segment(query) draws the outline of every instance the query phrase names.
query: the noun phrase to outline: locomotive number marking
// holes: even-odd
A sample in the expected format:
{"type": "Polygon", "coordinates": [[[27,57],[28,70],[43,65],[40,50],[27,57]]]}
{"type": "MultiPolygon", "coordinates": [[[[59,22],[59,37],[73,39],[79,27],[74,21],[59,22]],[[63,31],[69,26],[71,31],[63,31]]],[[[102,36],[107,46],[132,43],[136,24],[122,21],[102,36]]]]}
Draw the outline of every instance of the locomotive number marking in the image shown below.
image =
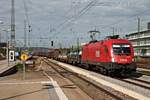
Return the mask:
{"type": "Polygon", "coordinates": [[[120,61],[127,61],[127,59],[120,59],[120,61]]]}

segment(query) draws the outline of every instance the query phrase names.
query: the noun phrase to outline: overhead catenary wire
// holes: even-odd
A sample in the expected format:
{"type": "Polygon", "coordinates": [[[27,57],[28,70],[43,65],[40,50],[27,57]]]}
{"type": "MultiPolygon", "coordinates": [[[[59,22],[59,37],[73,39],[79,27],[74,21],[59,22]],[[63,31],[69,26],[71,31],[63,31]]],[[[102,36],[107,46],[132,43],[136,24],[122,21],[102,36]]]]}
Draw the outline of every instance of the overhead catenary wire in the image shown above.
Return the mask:
{"type": "MultiPolygon", "coordinates": [[[[99,25],[103,27],[100,28],[103,29],[103,30],[107,28],[111,28],[113,26],[123,22],[127,20],[128,19],[121,19],[119,20],[114,22],[110,24],[102,26],[103,25],[99,25]]],[[[127,18],[130,19],[136,17],[138,18],[138,16],[150,11],[150,9],[146,9],[148,10],[145,10],[134,15],[132,15],[129,17],[127,18]]]]}
{"type": "MultiPolygon", "coordinates": [[[[79,11],[78,10],[77,14],[73,15],[72,16],[68,18],[64,21],[58,25],[57,24],[56,28],[52,29],[53,30],[49,32],[57,32],[65,27],[66,27],[70,24],[69,23],[76,20],[83,15],[88,11],[89,11],[90,8],[96,4],[97,0],[90,0],[88,4],[79,11]]],[[[25,13],[27,20],[28,26],[30,24],[28,12],[28,8],[26,2],[26,0],[23,0],[24,2],[25,13]]],[[[52,35],[55,36],[55,35],[56,34],[52,35]]]]}
{"type": "MultiPolygon", "coordinates": [[[[51,37],[55,36],[63,32],[62,31],[62,30],[66,30],[65,29],[70,27],[72,23],[70,23],[78,19],[83,15],[88,11],[90,11],[88,9],[89,9],[93,6],[94,6],[94,4],[91,6],[89,7],[89,5],[94,2],[92,1],[88,3],[87,6],[85,6],[82,10],[81,10],[74,16],[72,16],[65,21],[63,22],[65,23],[61,23],[59,28],[58,26],[57,29],[58,30],[54,30],[56,34],[52,35],[51,37]],[[87,7],[88,5],[89,8],[86,8],[87,7]],[[87,10],[86,12],[86,9],[87,9],[87,10]],[[80,13],[81,12],[83,13],[80,13]]],[[[98,26],[102,26],[101,29],[103,30],[107,28],[109,28],[120,23],[122,23],[128,19],[130,19],[137,16],[138,18],[138,16],[143,14],[150,10],[150,9],[146,9],[148,10],[145,10],[141,12],[138,11],[138,13],[130,16],[126,19],[121,19],[112,23],[111,23],[107,25],[96,25],[98,26]]],[[[93,0],[95,1],[97,0],[93,0]]]]}
{"type": "Polygon", "coordinates": [[[76,15],[72,16],[63,22],[64,23],[58,24],[61,25],[57,27],[57,30],[53,30],[57,33],[55,34],[54,34],[50,37],[53,37],[59,34],[60,32],[61,34],[61,30],[64,29],[70,25],[70,23],[78,19],[79,18],[91,9],[97,2],[97,0],[91,0],[84,8],[79,11],[78,12],[76,15]]]}
{"type": "MultiPolygon", "coordinates": [[[[53,32],[59,33],[63,30],[62,29],[64,30],[65,29],[72,25],[72,22],[78,19],[83,15],[86,13],[86,10],[87,9],[87,11],[90,11],[88,9],[91,9],[89,8],[91,7],[85,8],[86,6],[90,5],[91,2],[87,2],[89,3],[79,11],[74,15],[73,15],[64,21],[63,22],[63,23],[58,24],[58,27],[54,28],[57,30],[53,32]],[[81,11],[82,13],[83,14],[80,13],[81,11]]],[[[112,26],[120,23],[124,21],[126,21],[126,19],[122,19],[118,21],[116,21],[107,25],[106,24],[102,25],[99,26],[102,26],[101,29],[106,29],[107,27],[111,27],[112,26]]],[[[28,11],[29,10],[27,6],[27,13],[28,11]]],[[[29,18],[28,14],[25,15],[28,16],[28,20],[29,18]]],[[[135,14],[134,17],[136,16],[135,14]]],[[[57,35],[56,33],[55,35],[57,35]]],[[[30,24],[30,21],[29,22],[30,24]]]]}
{"type": "MultiPolygon", "coordinates": [[[[73,18],[74,19],[72,19],[68,21],[72,22],[76,20],[86,13],[86,12],[96,4],[96,0],[94,3],[94,1],[92,2],[87,6],[89,7],[85,7],[87,8],[81,10],[78,15],[73,18]]],[[[68,25],[65,26],[68,27],[68,25]]],[[[65,27],[64,25],[63,29],[65,27]]]]}
{"type": "Polygon", "coordinates": [[[63,28],[63,24],[64,25],[67,23],[72,22],[70,21],[74,20],[82,15],[93,6],[93,2],[95,5],[95,1],[97,0],[94,0],[92,1],[87,5],[80,11],[74,16],[72,16],[66,20],[62,23],[57,26],[57,30],[59,28],[63,28]]]}
{"type": "MultiPolygon", "coordinates": [[[[121,19],[119,20],[107,25],[98,25],[103,27],[100,28],[103,30],[107,28],[109,28],[120,23],[124,21],[126,21],[126,19],[121,19]]],[[[146,9],[148,10],[145,10],[134,15],[129,16],[128,19],[141,15],[149,11],[150,11],[150,9],[146,9]]],[[[70,22],[76,20],[76,18],[77,18],[83,15],[84,13],[82,14],[77,16],[77,17],[75,16],[71,19],[67,21],[71,21],[70,22]],[[73,20],[73,18],[74,18],[74,19],[73,20]]],[[[64,27],[63,25],[61,29],[64,29],[69,27],[71,25],[64,25],[64,27]]],[[[90,6],[88,5],[94,2],[92,1],[86,6],[90,6]]],[[[87,11],[89,9],[88,7],[87,11]]],[[[84,9],[83,8],[83,10],[84,10],[84,9]]],[[[82,12],[82,11],[81,10],[81,12],[82,12]]],[[[85,10],[85,12],[86,12],[86,11],[85,10]]],[[[69,23],[69,24],[70,24],[71,23],[69,23]]],[[[60,29],[60,31],[61,31],[61,30],[60,29]]]]}
{"type": "MultiPolygon", "coordinates": [[[[89,2],[83,9],[79,11],[76,15],[72,16],[66,20],[62,23],[57,26],[57,30],[54,31],[58,31],[59,28],[59,31],[61,31],[61,29],[63,29],[67,27],[69,26],[67,25],[71,24],[69,23],[75,21],[76,20],[86,13],[88,10],[89,12],[90,7],[91,8],[96,4],[97,0],[93,0],[89,2]]],[[[57,34],[58,33],[60,32],[57,32],[57,34]]]]}

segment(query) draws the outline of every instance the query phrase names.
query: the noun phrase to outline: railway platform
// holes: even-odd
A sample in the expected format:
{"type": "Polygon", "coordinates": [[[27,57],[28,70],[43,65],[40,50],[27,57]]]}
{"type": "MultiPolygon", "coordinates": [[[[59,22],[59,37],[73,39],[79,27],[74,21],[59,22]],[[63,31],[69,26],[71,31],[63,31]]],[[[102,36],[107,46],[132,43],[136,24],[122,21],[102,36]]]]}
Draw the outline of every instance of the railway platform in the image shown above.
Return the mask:
{"type": "Polygon", "coordinates": [[[3,77],[0,78],[0,100],[10,100],[8,99],[15,100],[93,100],[85,93],[73,83],[67,79],[64,78],[57,73],[47,65],[44,63],[42,63],[43,71],[36,71],[36,69],[34,69],[28,68],[32,66],[27,66],[26,68],[27,70],[25,79],[22,78],[23,74],[22,72],[18,70],[18,72],[9,76],[3,77]]]}
{"type": "Polygon", "coordinates": [[[1,60],[0,63],[0,77],[1,75],[2,74],[10,69],[12,69],[18,62],[19,61],[12,62],[8,62],[8,60],[1,60]]]}
{"type": "MultiPolygon", "coordinates": [[[[33,99],[40,100],[94,100],[126,100],[149,100],[150,96],[150,76],[148,76],[144,74],[140,77],[118,78],[105,76],[98,73],[81,68],[77,66],[67,64],[57,61],[50,59],[44,58],[40,58],[36,61],[34,66],[28,65],[26,65],[26,71],[25,78],[22,76],[24,75],[22,70],[20,69],[15,73],[7,76],[5,77],[0,77],[0,100],[5,100],[9,99],[16,100],[35,100],[33,99]]],[[[4,64],[7,65],[5,62],[4,60],[4,64]]],[[[134,73],[137,74],[139,73],[134,73]]]]}
{"type": "Polygon", "coordinates": [[[0,94],[0,100],[14,99],[15,100],[32,100],[34,98],[37,100],[43,100],[41,99],[46,100],[68,100],[68,99],[60,89],[60,88],[56,82],[55,81],[41,80],[43,79],[39,80],[36,79],[32,80],[22,80],[18,81],[20,80],[15,81],[17,80],[2,81],[0,84],[1,93],[0,94]],[[55,88],[56,87],[58,88],[55,88]],[[8,91],[10,92],[7,92],[8,91]]]}
{"type": "MultiPolygon", "coordinates": [[[[118,80],[114,78],[109,77],[101,75],[98,75],[90,71],[87,71],[83,69],[67,64],[53,60],[49,60],[52,62],[58,65],[62,66],[70,71],[72,71],[80,75],[82,75],[87,78],[91,79],[92,82],[95,81],[98,83],[100,83],[100,84],[105,86],[110,87],[113,89],[118,91],[129,96],[139,100],[149,100],[150,98],[149,94],[148,96],[149,93],[147,92],[149,92],[148,88],[149,88],[149,85],[148,86],[148,87],[144,87],[145,86],[137,87],[141,85],[136,84],[139,82],[135,82],[135,84],[131,82],[124,81],[124,79],[118,80]]],[[[145,77],[145,75],[142,76],[145,77]]],[[[148,85],[149,83],[149,82],[148,80],[148,85]]],[[[145,78],[144,81],[146,80],[145,78]]],[[[131,81],[133,81],[132,79],[131,81]]]]}

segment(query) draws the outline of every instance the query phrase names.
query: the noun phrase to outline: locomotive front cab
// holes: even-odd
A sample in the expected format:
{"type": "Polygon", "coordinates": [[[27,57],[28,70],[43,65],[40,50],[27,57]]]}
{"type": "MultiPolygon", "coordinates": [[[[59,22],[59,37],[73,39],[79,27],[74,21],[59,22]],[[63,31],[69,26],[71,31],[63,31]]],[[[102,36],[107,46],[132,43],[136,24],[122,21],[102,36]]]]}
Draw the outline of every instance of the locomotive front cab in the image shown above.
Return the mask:
{"type": "Polygon", "coordinates": [[[121,70],[123,73],[136,71],[136,65],[134,61],[134,53],[133,48],[131,44],[127,44],[128,43],[124,44],[113,44],[112,47],[112,53],[111,51],[112,57],[112,61],[115,67],[116,65],[117,67],[117,69],[121,70]]]}
{"type": "Polygon", "coordinates": [[[131,45],[129,44],[113,44],[112,47],[112,62],[114,62],[120,64],[128,64],[133,62],[134,58],[134,57],[131,45]]]}

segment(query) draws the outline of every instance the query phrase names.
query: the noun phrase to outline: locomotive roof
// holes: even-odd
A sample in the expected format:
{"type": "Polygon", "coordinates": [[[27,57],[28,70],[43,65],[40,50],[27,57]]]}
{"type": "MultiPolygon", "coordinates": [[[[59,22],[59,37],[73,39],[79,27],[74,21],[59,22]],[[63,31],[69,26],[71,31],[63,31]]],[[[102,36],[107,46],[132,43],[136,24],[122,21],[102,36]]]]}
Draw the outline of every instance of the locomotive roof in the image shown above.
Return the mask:
{"type": "Polygon", "coordinates": [[[124,42],[128,43],[129,41],[126,39],[106,39],[108,40],[104,40],[96,41],[98,40],[91,41],[87,44],[85,45],[88,45],[94,43],[94,44],[97,43],[103,43],[101,42],[105,43],[103,42],[107,43],[108,42],[115,43],[113,42],[117,43],[118,42],[119,43],[124,42]]]}

